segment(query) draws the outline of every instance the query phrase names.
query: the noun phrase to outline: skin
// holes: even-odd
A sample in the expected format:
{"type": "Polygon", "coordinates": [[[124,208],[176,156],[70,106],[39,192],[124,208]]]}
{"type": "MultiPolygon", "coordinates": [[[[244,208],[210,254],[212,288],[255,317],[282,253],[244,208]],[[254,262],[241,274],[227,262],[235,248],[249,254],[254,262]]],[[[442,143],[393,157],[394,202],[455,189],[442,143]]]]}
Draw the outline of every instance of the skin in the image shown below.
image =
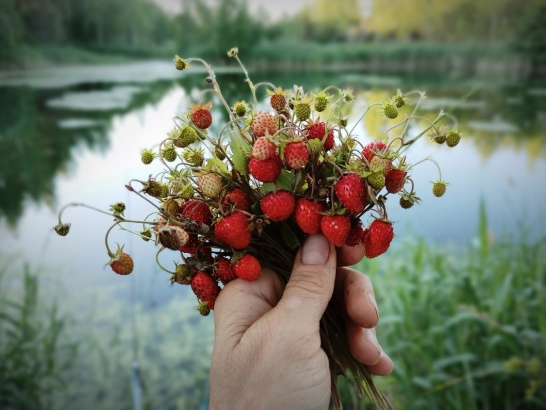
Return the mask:
{"type": "Polygon", "coordinates": [[[260,278],[253,282],[234,280],[223,289],[215,303],[215,342],[211,365],[210,384],[210,409],[327,409],[330,401],[331,380],[327,356],[320,344],[319,322],[334,292],[346,309],[346,329],[351,354],[374,374],[387,376],[392,370],[393,364],[377,342],[374,328],[378,321],[378,312],[371,283],[367,276],[346,266],[355,264],[364,256],[363,248],[359,246],[336,249],[320,234],[309,236],[297,255],[291,277],[284,291],[276,272],[263,268],[260,278]]]}

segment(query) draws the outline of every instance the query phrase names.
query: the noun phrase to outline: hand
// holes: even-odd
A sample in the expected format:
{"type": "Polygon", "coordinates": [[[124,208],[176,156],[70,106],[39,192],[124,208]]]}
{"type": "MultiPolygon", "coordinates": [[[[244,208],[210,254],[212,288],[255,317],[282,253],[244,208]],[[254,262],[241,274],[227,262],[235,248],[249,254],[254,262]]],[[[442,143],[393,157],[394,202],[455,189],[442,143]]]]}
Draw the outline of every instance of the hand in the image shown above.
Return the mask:
{"type": "Polygon", "coordinates": [[[343,301],[347,312],[346,327],[350,350],[353,357],[368,367],[371,372],[380,375],[390,374],[393,364],[377,343],[374,327],[379,320],[371,283],[365,275],[349,268],[336,268],[336,259],[343,265],[352,265],[363,257],[362,248],[341,248],[337,256],[335,249],[321,234],[309,236],[296,256],[292,274],[284,292],[282,284],[276,273],[264,268],[259,279],[252,282],[237,280],[230,282],[221,292],[215,304],[215,341],[210,373],[210,409],[302,409],[327,408],[329,404],[331,381],[328,359],[321,347],[319,328],[319,322],[334,292],[343,301]]]}

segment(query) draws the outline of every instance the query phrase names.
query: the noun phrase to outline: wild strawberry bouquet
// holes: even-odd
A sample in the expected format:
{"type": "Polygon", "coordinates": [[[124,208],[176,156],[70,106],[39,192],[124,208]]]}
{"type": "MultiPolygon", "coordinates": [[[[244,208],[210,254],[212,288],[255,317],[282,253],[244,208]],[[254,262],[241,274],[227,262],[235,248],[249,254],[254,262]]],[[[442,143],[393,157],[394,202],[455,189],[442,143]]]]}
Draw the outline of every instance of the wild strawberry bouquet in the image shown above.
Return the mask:
{"type": "MultiPolygon", "coordinates": [[[[131,231],[146,241],[154,238],[158,249],[156,259],[160,267],[171,275],[172,283],[190,286],[198,299],[197,311],[208,316],[223,286],[236,278],[252,281],[259,277],[262,267],[274,269],[284,283],[288,281],[296,252],[306,236],[320,232],[336,247],[363,245],[367,259],[386,253],[395,234],[387,212],[387,198],[398,195],[399,205],[406,209],[419,202],[411,176],[412,165],[405,160],[404,151],[424,135],[453,148],[461,138],[456,128],[449,129],[440,122],[452,118],[441,111],[433,120],[415,114],[425,93],[417,91],[404,94],[400,90],[388,101],[369,104],[350,130],[345,114],[355,98],[351,91],[331,87],[309,94],[299,86],[287,91],[268,82],[253,84],[238,56],[236,47],[227,53],[241,65],[253,98],[251,105],[244,101],[228,102],[229,97],[223,95],[212,68],[202,59],[175,57],[176,69],[186,70],[195,62],[207,68],[207,88],[185,113],[175,118],[176,125],[155,150],[143,149],[141,159],[145,165],[159,159],[165,168],[160,174],[143,180],[133,180],[125,187],[153,205],[155,211],[141,222],[124,219],[125,204],[116,202],[109,210],[115,221],[105,237],[111,270],[123,276],[133,271],[133,259],[119,245],[114,251],[109,248],[108,235],[112,228],[137,223],[143,226],[142,231],[131,231]],[[378,138],[365,143],[354,134],[355,126],[373,109],[381,111],[393,124],[378,138]],[[220,131],[214,134],[208,130],[214,120],[210,110],[213,103],[224,105],[230,120],[219,127],[220,131]],[[170,269],[161,265],[158,257],[161,252],[169,252],[179,260],[170,269]],[[408,127],[415,119],[425,123],[424,129],[418,136],[408,137],[408,127]],[[258,109],[258,96],[260,92],[269,99],[270,109],[258,109]],[[413,112],[400,118],[399,110],[406,105],[414,105],[413,112]]],[[[365,367],[353,359],[349,352],[342,320],[332,303],[320,321],[323,346],[330,360],[334,405],[340,407],[336,384],[337,375],[352,373],[359,393],[365,392],[381,408],[389,407],[388,401],[376,387],[365,367]]],[[[439,176],[432,189],[435,196],[443,196],[447,185],[439,176]]],[[[55,231],[66,236],[70,225],[61,222],[62,208],[55,231]]]]}

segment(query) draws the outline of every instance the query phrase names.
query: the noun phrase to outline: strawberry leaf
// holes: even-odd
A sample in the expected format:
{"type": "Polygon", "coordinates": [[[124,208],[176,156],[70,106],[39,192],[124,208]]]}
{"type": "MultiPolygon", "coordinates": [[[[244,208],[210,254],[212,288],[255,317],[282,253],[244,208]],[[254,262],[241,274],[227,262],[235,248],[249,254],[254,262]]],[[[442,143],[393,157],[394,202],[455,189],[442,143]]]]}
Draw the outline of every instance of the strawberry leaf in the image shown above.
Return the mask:
{"type": "Polygon", "coordinates": [[[234,169],[238,172],[244,175],[248,175],[248,163],[249,159],[246,153],[250,151],[251,147],[249,143],[243,138],[241,134],[235,131],[231,131],[230,145],[232,153],[232,161],[234,165],[234,169]]]}
{"type": "Polygon", "coordinates": [[[265,193],[270,192],[275,190],[275,186],[280,190],[285,190],[292,191],[294,185],[295,177],[293,173],[289,171],[283,169],[280,174],[276,179],[275,183],[264,183],[261,188],[261,192],[265,193]]]}

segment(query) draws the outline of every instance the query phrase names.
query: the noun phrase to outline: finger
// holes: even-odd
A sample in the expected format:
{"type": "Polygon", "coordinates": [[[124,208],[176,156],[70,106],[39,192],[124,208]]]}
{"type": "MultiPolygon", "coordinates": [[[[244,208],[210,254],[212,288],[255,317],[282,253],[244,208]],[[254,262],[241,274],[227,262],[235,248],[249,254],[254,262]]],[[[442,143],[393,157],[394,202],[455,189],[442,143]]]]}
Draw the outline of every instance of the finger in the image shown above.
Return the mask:
{"type": "Polygon", "coordinates": [[[391,373],[394,367],[393,363],[389,356],[382,352],[381,356],[377,363],[373,365],[367,366],[368,370],[372,373],[381,376],[385,376],[391,373]]]}
{"type": "Polygon", "coordinates": [[[257,320],[269,311],[276,306],[282,295],[283,288],[280,280],[277,274],[270,269],[264,268],[261,272],[260,277],[254,281],[246,281],[241,279],[237,279],[230,282],[222,289],[215,303],[214,317],[215,323],[215,332],[227,338],[234,338],[237,342],[244,332],[257,320]],[[228,332],[227,336],[222,332],[228,332]]]}
{"type": "Polygon", "coordinates": [[[346,330],[348,338],[349,349],[351,354],[356,360],[365,365],[370,366],[378,364],[381,358],[382,350],[377,340],[374,329],[367,329],[356,325],[349,320],[346,320],[346,330]]]}
{"type": "Polygon", "coordinates": [[[292,272],[283,296],[278,307],[291,317],[295,326],[306,326],[310,324],[317,327],[322,316],[333,293],[336,270],[336,250],[322,234],[315,234],[308,237],[296,256],[292,272]]]}
{"type": "Polygon", "coordinates": [[[335,290],[337,299],[343,304],[350,320],[357,326],[367,328],[374,328],[378,322],[379,316],[372,284],[368,277],[364,274],[351,268],[338,268],[335,283],[335,290]]]}
{"type": "Polygon", "coordinates": [[[364,246],[361,244],[354,246],[345,246],[338,248],[337,253],[338,260],[337,261],[338,266],[351,266],[359,262],[364,256],[364,246]]]}

